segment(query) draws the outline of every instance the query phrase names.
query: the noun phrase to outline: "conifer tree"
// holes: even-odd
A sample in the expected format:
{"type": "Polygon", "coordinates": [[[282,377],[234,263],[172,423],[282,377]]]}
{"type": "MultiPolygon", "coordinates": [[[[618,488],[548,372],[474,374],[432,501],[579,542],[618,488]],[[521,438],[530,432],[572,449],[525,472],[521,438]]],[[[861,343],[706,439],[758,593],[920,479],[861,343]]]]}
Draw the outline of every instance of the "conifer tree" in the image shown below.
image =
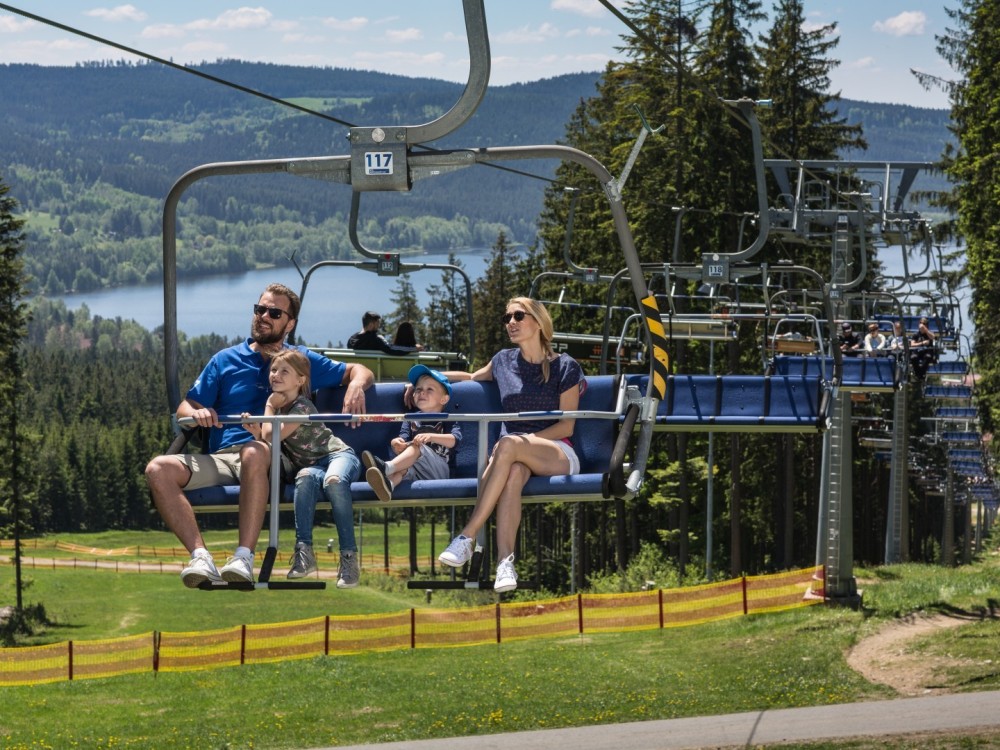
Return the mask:
{"type": "Polygon", "coordinates": [[[20,540],[23,522],[28,515],[31,500],[27,493],[26,468],[30,455],[20,441],[18,413],[20,406],[18,394],[24,390],[21,348],[27,333],[28,312],[23,298],[25,281],[21,256],[24,239],[22,229],[25,221],[15,216],[18,203],[9,193],[9,188],[0,177],[0,457],[0,507],[3,511],[2,524],[13,527],[17,587],[17,611],[21,611],[20,540]]]}
{"type": "Polygon", "coordinates": [[[996,63],[1000,42],[1000,3],[996,0],[962,0],[956,9],[946,11],[957,26],[938,40],[938,52],[961,75],[961,80],[950,85],[952,128],[958,142],[957,150],[946,154],[945,169],[956,184],[951,201],[958,214],[956,230],[967,249],[967,269],[972,290],[971,316],[977,333],[975,342],[976,372],[980,379],[976,391],[984,432],[994,432],[1000,424],[1000,338],[996,335],[995,316],[1000,304],[1000,265],[997,261],[997,248],[1000,237],[1000,205],[996,198],[996,187],[1000,182],[1000,164],[997,159],[997,145],[1000,141],[1000,70],[996,63]]]}
{"type": "MultiPolygon", "coordinates": [[[[429,301],[423,313],[425,322],[423,333],[425,346],[428,350],[462,353],[471,357],[470,344],[470,318],[468,312],[468,301],[470,290],[460,272],[443,270],[440,283],[426,288],[429,301]]],[[[452,252],[448,258],[448,264],[464,271],[464,266],[452,252]]]]}
{"type": "Polygon", "coordinates": [[[391,312],[385,316],[385,321],[388,331],[393,333],[401,322],[408,321],[413,324],[418,341],[423,341],[423,312],[418,302],[414,285],[411,280],[409,274],[401,274],[397,279],[396,285],[391,291],[391,299],[396,303],[391,312]]]}

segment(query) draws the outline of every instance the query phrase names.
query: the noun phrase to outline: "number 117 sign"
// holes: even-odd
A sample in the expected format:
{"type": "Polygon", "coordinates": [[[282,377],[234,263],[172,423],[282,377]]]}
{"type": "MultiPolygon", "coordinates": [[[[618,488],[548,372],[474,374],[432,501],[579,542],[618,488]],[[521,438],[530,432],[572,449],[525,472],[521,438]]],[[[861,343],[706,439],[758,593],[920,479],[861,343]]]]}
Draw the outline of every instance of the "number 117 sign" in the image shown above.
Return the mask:
{"type": "Polygon", "coordinates": [[[366,175],[389,175],[393,174],[393,152],[365,152],[364,157],[364,166],[366,175]]]}

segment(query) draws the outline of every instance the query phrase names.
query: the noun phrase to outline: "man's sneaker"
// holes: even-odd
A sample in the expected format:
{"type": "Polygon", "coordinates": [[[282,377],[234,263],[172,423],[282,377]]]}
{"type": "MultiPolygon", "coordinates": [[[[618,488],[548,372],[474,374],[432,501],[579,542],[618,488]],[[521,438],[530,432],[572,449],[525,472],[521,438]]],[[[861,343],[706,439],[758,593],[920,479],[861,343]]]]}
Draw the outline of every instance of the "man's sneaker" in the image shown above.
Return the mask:
{"type": "Polygon", "coordinates": [[[234,556],[229,558],[226,564],[220,571],[222,579],[231,583],[253,583],[253,559],[241,556],[234,556]]]}
{"type": "Polygon", "coordinates": [[[473,550],[473,539],[459,535],[453,539],[445,551],[440,554],[438,559],[443,564],[457,568],[462,566],[472,558],[473,550]]]}
{"type": "Polygon", "coordinates": [[[517,575],[514,566],[514,555],[512,554],[498,563],[494,585],[494,591],[499,593],[511,591],[517,588],[517,575]]]}
{"type": "Polygon", "coordinates": [[[291,568],[287,574],[287,578],[292,579],[302,578],[314,572],[318,569],[314,553],[312,546],[301,542],[296,543],[293,555],[291,568]]]}
{"type": "Polygon", "coordinates": [[[385,468],[385,462],[380,458],[365,450],[362,454],[362,459],[367,467],[365,478],[381,502],[389,502],[392,498],[392,485],[388,478],[385,468]]]}
{"type": "Polygon", "coordinates": [[[181,572],[181,579],[185,586],[191,588],[197,588],[202,582],[219,582],[223,580],[210,554],[202,553],[193,556],[187,566],[181,572]]]}
{"type": "Polygon", "coordinates": [[[337,587],[341,589],[353,588],[358,585],[360,576],[360,567],[356,551],[343,551],[340,553],[339,576],[337,587]]]}

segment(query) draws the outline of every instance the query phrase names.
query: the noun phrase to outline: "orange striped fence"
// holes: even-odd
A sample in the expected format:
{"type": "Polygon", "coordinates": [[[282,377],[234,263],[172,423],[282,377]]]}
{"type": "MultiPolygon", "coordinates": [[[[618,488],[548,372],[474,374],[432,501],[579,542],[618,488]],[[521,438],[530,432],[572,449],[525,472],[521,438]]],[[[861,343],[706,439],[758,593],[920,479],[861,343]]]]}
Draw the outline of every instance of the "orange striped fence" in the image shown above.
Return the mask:
{"type": "Polygon", "coordinates": [[[682,588],[618,594],[581,594],[553,599],[488,605],[459,609],[414,609],[388,614],[319,617],[291,622],[237,626],[216,630],[184,633],[156,632],[120,638],[83,642],[70,641],[43,646],[0,649],[0,686],[27,685],[152,671],[177,672],[376,651],[467,646],[590,633],[635,631],[694,625],[736,617],[792,609],[824,601],[823,568],[812,568],[682,588]]]}

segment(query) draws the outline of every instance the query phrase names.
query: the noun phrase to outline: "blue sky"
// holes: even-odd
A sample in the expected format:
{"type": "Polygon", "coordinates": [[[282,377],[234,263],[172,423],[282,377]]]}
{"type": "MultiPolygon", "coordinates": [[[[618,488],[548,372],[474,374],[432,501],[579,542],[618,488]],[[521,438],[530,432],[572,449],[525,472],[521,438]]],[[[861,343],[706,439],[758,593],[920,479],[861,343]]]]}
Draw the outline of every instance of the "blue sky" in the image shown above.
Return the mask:
{"type": "MultiPolygon", "coordinates": [[[[182,64],[229,58],[299,65],[347,67],[465,82],[468,68],[461,0],[368,0],[362,3],[339,0],[298,0],[250,5],[214,0],[134,0],[126,4],[102,4],[85,0],[16,0],[4,3],[182,64]]],[[[832,88],[846,98],[945,108],[948,100],[941,91],[924,91],[909,72],[911,67],[947,79],[954,75],[936,53],[934,36],[946,32],[945,0],[806,0],[807,25],[814,27],[836,22],[840,42],[833,56],[842,62],[831,74],[832,88]]],[[[608,59],[616,58],[623,26],[598,0],[485,0],[492,56],[491,84],[536,80],[570,72],[600,70],[608,59]]],[[[127,57],[119,51],[0,9],[0,63],[20,62],[53,65],[127,57]]],[[[770,11],[772,0],[764,0],[764,9],[770,11]]]]}

